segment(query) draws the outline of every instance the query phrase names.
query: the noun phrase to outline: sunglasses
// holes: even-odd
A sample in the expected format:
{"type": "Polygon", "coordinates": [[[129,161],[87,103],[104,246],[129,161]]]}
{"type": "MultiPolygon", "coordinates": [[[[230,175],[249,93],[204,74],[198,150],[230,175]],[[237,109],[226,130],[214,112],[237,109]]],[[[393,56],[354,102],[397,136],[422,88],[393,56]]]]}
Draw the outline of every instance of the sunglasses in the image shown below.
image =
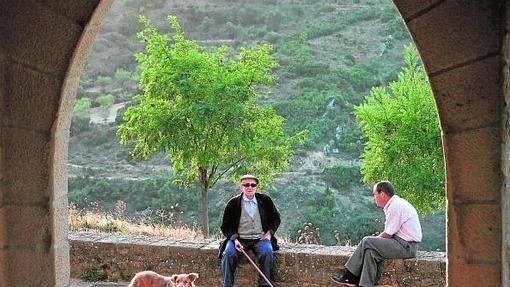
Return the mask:
{"type": "Polygon", "coordinates": [[[251,187],[249,186],[254,187],[255,187],[258,185],[255,183],[246,183],[241,185],[245,187],[251,187]]]}

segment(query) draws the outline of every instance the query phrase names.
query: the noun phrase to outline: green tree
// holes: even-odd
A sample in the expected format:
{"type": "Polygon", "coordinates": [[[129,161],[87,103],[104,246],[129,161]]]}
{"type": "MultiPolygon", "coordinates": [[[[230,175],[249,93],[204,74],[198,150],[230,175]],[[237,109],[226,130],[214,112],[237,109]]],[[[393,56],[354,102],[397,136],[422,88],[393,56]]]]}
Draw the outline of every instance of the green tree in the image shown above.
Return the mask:
{"type": "Polygon", "coordinates": [[[98,96],[95,101],[97,103],[98,103],[101,108],[107,109],[111,107],[114,103],[115,101],[115,97],[111,94],[105,94],[98,96]]]}
{"type": "Polygon", "coordinates": [[[90,110],[92,102],[90,98],[86,97],[82,97],[82,98],[77,99],[74,105],[73,116],[82,119],[86,119],[88,120],[90,110]]]}
{"type": "Polygon", "coordinates": [[[91,99],[87,97],[83,97],[76,100],[74,106],[72,119],[71,132],[71,136],[86,130],[89,128],[90,112],[91,107],[92,103],[91,99]]]}
{"type": "Polygon", "coordinates": [[[195,42],[186,38],[176,17],[169,16],[168,21],[174,32],[171,44],[167,35],[159,32],[147,18],[140,16],[144,29],[137,35],[145,44],[146,51],[135,55],[141,70],[140,85],[144,93],[135,97],[139,101],[124,112],[124,122],[117,130],[122,144],[133,143],[132,156],[144,159],[161,150],[165,151],[172,164],[173,170],[183,184],[190,184],[198,180],[201,190],[202,231],[206,237],[209,233],[208,218],[208,191],[224,175],[233,180],[243,173],[253,173],[259,176],[262,183],[267,184],[277,171],[283,170],[292,158],[294,145],[304,141],[305,131],[301,131],[291,136],[286,136],[283,129],[284,119],[270,106],[257,104],[257,93],[266,92],[276,80],[272,72],[278,65],[270,54],[271,48],[268,44],[241,49],[240,55],[229,59],[226,45],[208,52],[195,42]]]}
{"type": "Polygon", "coordinates": [[[444,181],[444,165],[438,116],[431,89],[417,52],[411,45],[405,47],[404,52],[405,66],[399,74],[397,80],[390,83],[387,88],[379,87],[373,87],[363,103],[355,108],[355,114],[360,123],[367,140],[362,157],[363,161],[361,166],[362,180],[366,183],[374,183],[378,180],[387,179],[393,182],[397,190],[413,203],[422,212],[426,212],[436,209],[444,209],[445,200],[444,181]]]}

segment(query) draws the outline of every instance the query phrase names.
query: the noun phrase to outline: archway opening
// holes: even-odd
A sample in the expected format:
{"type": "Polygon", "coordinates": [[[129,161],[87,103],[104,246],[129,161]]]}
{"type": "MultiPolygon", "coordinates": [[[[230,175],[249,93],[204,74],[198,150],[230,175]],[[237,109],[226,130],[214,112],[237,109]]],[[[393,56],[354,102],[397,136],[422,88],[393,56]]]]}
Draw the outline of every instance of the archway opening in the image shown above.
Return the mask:
{"type": "MultiPolygon", "coordinates": [[[[119,213],[129,212],[133,216],[153,214],[160,208],[183,224],[196,227],[198,220],[197,205],[196,186],[182,198],[183,190],[168,183],[169,163],[162,152],[141,166],[130,157],[128,146],[119,145],[115,132],[121,121],[120,107],[131,104],[133,95],[138,94],[136,64],[132,55],[142,48],[134,34],[140,29],[137,16],[145,13],[162,31],[167,31],[166,16],[171,13],[177,14],[189,36],[208,49],[224,44],[231,46],[233,50],[260,42],[270,42],[274,47],[274,55],[281,64],[277,72],[279,82],[270,95],[265,95],[260,101],[272,104],[286,119],[286,128],[288,133],[307,128],[310,132],[309,140],[297,150],[297,155],[288,169],[267,188],[267,192],[290,206],[280,206],[287,222],[280,231],[282,235],[292,241],[304,240],[303,228],[319,230],[307,241],[329,245],[354,244],[363,236],[380,230],[381,217],[374,208],[368,186],[360,184],[360,155],[363,150],[363,136],[353,112],[353,106],[360,105],[372,86],[384,86],[396,78],[403,65],[403,45],[411,42],[400,16],[388,1],[329,2],[297,1],[289,2],[231,3],[220,1],[214,5],[200,2],[183,4],[175,3],[153,2],[145,4],[117,1],[105,19],[82,77],[75,106],[74,122],[71,131],[70,166],[70,198],[80,209],[102,201],[101,209],[119,213]],[[339,216],[352,208],[357,216],[344,220],[339,216]],[[157,197],[164,197],[167,201],[149,205],[157,197]],[[329,202],[323,210],[317,208],[317,202],[329,202]],[[145,185],[153,186],[157,182],[157,191],[149,191],[145,185]],[[356,225],[367,221],[372,222],[361,229],[356,225]],[[288,201],[287,194],[293,194],[296,202],[288,201]],[[101,65],[107,58],[111,65],[101,65]],[[338,220],[345,223],[338,227],[338,220]],[[351,208],[354,200],[357,207],[351,208]]],[[[430,236],[424,244],[424,250],[445,250],[444,209],[424,219],[424,227],[430,236]]],[[[236,187],[221,181],[216,191],[229,190],[224,193],[214,191],[211,195],[211,204],[216,207],[237,191],[236,187]]],[[[212,227],[216,226],[222,208],[211,209],[212,227]]]]}

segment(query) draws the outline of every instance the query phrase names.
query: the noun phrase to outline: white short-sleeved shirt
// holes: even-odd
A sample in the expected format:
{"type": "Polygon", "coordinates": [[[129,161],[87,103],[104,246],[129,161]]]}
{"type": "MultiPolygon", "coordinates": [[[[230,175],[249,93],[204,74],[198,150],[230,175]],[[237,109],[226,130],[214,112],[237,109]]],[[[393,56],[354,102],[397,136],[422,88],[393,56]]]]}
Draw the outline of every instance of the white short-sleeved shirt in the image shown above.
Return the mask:
{"type": "Polygon", "coordinates": [[[389,235],[396,235],[407,241],[421,242],[422,238],[422,230],[417,211],[408,201],[396,195],[393,195],[384,207],[383,210],[386,218],[384,232],[389,235]]]}

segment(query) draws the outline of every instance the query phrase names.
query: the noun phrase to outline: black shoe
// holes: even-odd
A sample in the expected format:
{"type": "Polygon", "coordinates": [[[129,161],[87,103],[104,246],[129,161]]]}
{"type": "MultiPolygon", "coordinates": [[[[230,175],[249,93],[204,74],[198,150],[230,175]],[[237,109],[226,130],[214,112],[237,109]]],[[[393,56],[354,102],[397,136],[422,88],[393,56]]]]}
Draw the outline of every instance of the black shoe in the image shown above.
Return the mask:
{"type": "Polygon", "coordinates": [[[343,286],[354,287],[359,285],[357,285],[359,282],[359,278],[346,269],[344,273],[342,274],[333,274],[330,276],[331,280],[343,286]]]}

